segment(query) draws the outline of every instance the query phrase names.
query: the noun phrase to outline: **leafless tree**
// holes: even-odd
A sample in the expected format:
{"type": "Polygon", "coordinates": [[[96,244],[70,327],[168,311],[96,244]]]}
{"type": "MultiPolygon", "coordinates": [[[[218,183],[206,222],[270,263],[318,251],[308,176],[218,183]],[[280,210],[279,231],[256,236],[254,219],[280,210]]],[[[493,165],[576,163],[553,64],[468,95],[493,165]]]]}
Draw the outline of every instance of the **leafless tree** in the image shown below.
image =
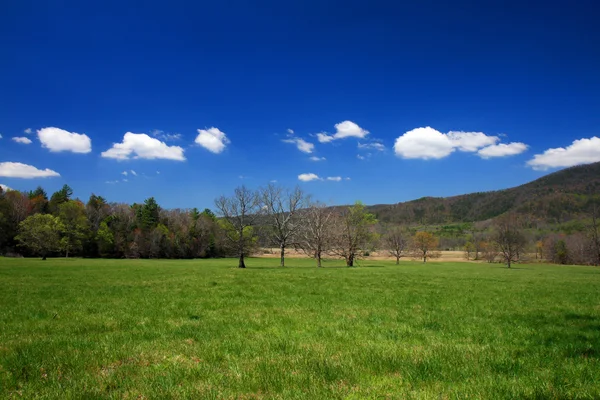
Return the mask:
{"type": "Polygon", "coordinates": [[[401,257],[405,256],[410,244],[410,238],[408,233],[403,230],[399,227],[393,227],[386,232],[383,237],[383,242],[386,248],[390,255],[396,258],[396,265],[398,265],[401,257]]]}
{"type": "Polygon", "coordinates": [[[302,190],[298,187],[291,191],[270,183],[266,188],[261,189],[262,204],[267,217],[266,221],[269,228],[269,236],[272,241],[280,250],[280,266],[285,267],[285,251],[288,246],[292,245],[301,226],[301,221],[299,217],[299,211],[307,206],[307,197],[302,190]]]}
{"type": "Polygon", "coordinates": [[[524,252],[525,247],[527,243],[527,239],[523,232],[522,225],[517,216],[513,214],[507,214],[496,219],[495,224],[494,222],[495,230],[492,239],[499,251],[500,256],[509,269],[512,263],[519,261],[520,257],[524,252]]]}
{"type": "Polygon", "coordinates": [[[322,267],[322,256],[331,249],[334,235],[334,225],[335,215],[331,208],[322,203],[313,203],[311,206],[301,211],[299,216],[302,220],[302,226],[298,233],[298,238],[295,245],[309,256],[315,259],[318,267],[322,267]]]}
{"type": "Polygon", "coordinates": [[[597,204],[597,201],[593,201],[592,210],[592,219],[591,224],[588,229],[591,243],[591,248],[593,255],[592,259],[592,263],[597,266],[600,266],[600,217],[598,214],[599,212],[597,204]]]}
{"type": "Polygon", "coordinates": [[[215,200],[215,205],[225,224],[224,229],[226,239],[230,242],[235,249],[239,259],[238,268],[245,268],[245,257],[249,252],[254,240],[253,228],[262,211],[260,194],[245,187],[246,186],[242,186],[235,189],[234,195],[230,197],[222,196],[215,200]]]}

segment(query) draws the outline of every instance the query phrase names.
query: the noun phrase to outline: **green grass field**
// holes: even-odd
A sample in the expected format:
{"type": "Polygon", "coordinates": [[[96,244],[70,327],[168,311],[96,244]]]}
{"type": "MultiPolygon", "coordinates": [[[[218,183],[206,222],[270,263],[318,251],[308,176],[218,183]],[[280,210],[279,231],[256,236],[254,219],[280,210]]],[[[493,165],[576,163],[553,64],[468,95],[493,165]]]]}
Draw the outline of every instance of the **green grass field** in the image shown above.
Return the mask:
{"type": "Polygon", "coordinates": [[[130,398],[279,398],[284,399],[307,398],[407,398],[424,399],[497,398],[501,399],[600,398],[600,268],[519,264],[511,271],[498,265],[455,263],[392,263],[363,261],[359,268],[343,268],[340,262],[329,261],[318,271],[311,260],[289,260],[290,267],[278,268],[274,259],[250,259],[246,271],[235,268],[236,260],[49,260],[0,258],[0,398],[130,398]]]}

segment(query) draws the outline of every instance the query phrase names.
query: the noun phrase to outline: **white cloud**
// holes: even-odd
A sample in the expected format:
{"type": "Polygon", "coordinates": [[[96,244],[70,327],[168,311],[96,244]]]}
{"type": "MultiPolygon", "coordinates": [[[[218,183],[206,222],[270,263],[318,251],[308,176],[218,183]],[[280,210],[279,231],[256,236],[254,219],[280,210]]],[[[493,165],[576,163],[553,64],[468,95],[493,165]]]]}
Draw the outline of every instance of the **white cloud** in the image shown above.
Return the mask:
{"type": "Polygon", "coordinates": [[[172,133],[167,133],[161,130],[156,129],[150,131],[151,135],[160,139],[164,141],[171,141],[180,140],[182,137],[182,135],[178,133],[170,134],[172,133]]]}
{"type": "Polygon", "coordinates": [[[24,133],[27,134],[32,134],[32,132],[33,132],[31,128],[28,128],[24,130],[24,133]]]}
{"type": "Polygon", "coordinates": [[[47,168],[43,170],[41,170],[33,166],[17,162],[2,162],[0,165],[0,177],[19,178],[30,179],[35,178],[58,177],[61,175],[54,171],[47,168]]]}
{"type": "Polygon", "coordinates": [[[5,192],[9,190],[14,190],[6,185],[2,184],[0,184],[1,189],[2,187],[3,192],[5,192]]]}
{"type": "Polygon", "coordinates": [[[120,182],[119,180],[116,180],[112,181],[105,181],[106,184],[116,184],[120,182]]]}
{"type": "Polygon", "coordinates": [[[293,135],[294,134],[294,130],[291,129],[287,129],[288,134],[293,135]]]}
{"type": "Polygon", "coordinates": [[[298,175],[298,180],[306,182],[316,180],[323,180],[319,176],[313,173],[305,173],[298,175]]]}
{"type": "Polygon", "coordinates": [[[112,147],[106,151],[101,153],[102,157],[122,160],[131,159],[167,159],[181,161],[185,161],[184,151],[182,147],[178,146],[169,146],[165,143],[151,137],[144,133],[138,134],[128,132],[124,135],[122,143],[114,143],[112,147]]]}
{"type": "Polygon", "coordinates": [[[2,134],[0,134],[0,139],[2,139],[2,134]]]}
{"type": "Polygon", "coordinates": [[[546,170],[552,168],[567,167],[600,161],[600,138],[593,137],[588,139],[584,138],[575,141],[566,148],[552,148],[547,150],[543,153],[534,155],[533,159],[526,163],[535,170],[546,170]]]}
{"type": "Polygon", "coordinates": [[[128,174],[128,171],[123,171],[121,174],[125,176],[129,175],[128,174]]]}
{"type": "Polygon", "coordinates": [[[345,180],[349,180],[348,181],[352,179],[350,177],[346,177],[345,180]]]}
{"type": "Polygon", "coordinates": [[[317,162],[320,161],[325,161],[326,159],[325,157],[311,156],[309,159],[309,160],[317,162]]]}
{"type": "Polygon", "coordinates": [[[507,144],[502,144],[502,143],[489,146],[480,149],[477,153],[480,157],[486,159],[496,157],[503,157],[515,155],[520,154],[527,150],[528,146],[526,144],[518,142],[515,142],[507,144]]]}
{"type": "Polygon", "coordinates": [[[128,182],[128,179],[122,179],[123,182],[128,182]]]}
{"type": "Polygon", "coordinates": [[[347,120],[335,125],[336,131],[333,135],[329,135],[325,133],[317,133],[317,139],[322,143],[327,143],[335,140],[347,138],[349,137],[364,138],[369,134],[369,131],[365,130],[355,123],[351,121],[347,120]]]}
{"type": "Polygon", "coordinates": [[[489,136],[481,132],[450,131],[447,135],[449,139],[453,142],[455,148],[461,151],[468,152],[475,152],[484,147],[495,145],[500,139],[496,136],[489,136]]]}
{"type": "Polygon", "coordinates": [[[357,154],[357,158],[360,160],[364,160],[368,157],[363,156],[359,154],[357,154]]]}
{"type": "Polygon", "coordinates": [[[397,156],[408,159],[440,159],[446,157],[454,151],[454,145],[448,136],[430,127],[420,127],[407,132],[396,139],[394,149],[397,156]]]}
{"type": "Polygon", "coordinates": [[[55,127],[46,127],[48,128],[43,128],[37,131],[38,135],[43,147],[47,148],[52,152],[70,151],[76,153],[89,153],[92,151],[91,140],[87,135],[71,132],[55,127]]]}
{"type": "Polygon", "coordinates": [[[31,144],[32,142],[29,138],[25,137],[13,137],[12,140],[18,143],[25,144],[31,144]]]}
{"type": "Polygon", "coordinates": [[[361,149],[371,149],[379,151],[383,151],[385,150],[385,146],[381,143],[377,142],[372,142],[370,143],[358,143],[358,148],[361,149]]]}
{"type": "Polygon", "coordinates": [[[327,177],[326,179],[329,181],[333,181],[338,182],[342,180],[342,177],[338,176],[334,177],[327,177]]]}
{"type": "Polygon", "coordinates": [[[221,153],[230,142],[225,133],[216,128],[212,127],[206,130],[197,129],[198,135],[194,142],[205,148],[211,152],[217,154],[221,153]]]}
{"type": "Polygon", "coordinates": [[[137,175],[136,171],[132,170],[130,170],[130,172],[133,176],[137,176],[138,174],[137,175]]]}
{"type": "Polygon", "coordinates": [[[295,144],[298,149],[302,152],[310,154],[314,149],[314,144],[306,141],[303,139],[294,137],[290,137],[292,138],[281,140],[286,143],[291,143],[295,144]]]}
{"type": "Polygon", "coordinates": [[[487,135],[481,132],[474,132],[452,131],[446,134],[438,131],[430,127],[421,127],[409,131],[397,138],[394,147],[396,155],[408,159],[440,159],[446,157],[455,151],[470,152],[476,152],[480,157],[485,158],[508,156],[521,153],[527,149],[527,145],[520,143],[499,144],[500,137],[487,135]]]}

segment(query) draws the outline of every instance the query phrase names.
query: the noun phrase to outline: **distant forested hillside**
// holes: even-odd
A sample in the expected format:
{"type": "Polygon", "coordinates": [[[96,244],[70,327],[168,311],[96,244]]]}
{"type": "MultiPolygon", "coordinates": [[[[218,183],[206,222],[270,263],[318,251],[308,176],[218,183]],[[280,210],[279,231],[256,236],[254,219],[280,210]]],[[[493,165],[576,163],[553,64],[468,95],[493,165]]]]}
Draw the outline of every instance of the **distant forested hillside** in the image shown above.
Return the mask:
{"type": "Polygon", "coordinates": [[[559,224],[589,215],[592,205],[591,198],[600,194],[600,162],[592,164],[573,167],[553,173],[529,183],[510,189],[488,192],[480,192],[445,198],[426,197],[408,202],[389,205],[374,205],[369,207],[369,211],[375,213],[380,222],[410,224],[442,224],[462,222],[474,222],[488,220],[507,212],[515,212],[553,224],[559,224]]]}

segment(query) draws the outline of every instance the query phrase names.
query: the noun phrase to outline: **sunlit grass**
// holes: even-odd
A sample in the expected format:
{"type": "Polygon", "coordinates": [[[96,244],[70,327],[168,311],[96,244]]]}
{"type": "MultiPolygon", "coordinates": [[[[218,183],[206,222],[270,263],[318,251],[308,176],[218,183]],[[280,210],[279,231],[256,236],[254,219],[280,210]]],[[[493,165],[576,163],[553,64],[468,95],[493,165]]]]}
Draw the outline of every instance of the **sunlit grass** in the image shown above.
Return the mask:
{"type": "Polygon", "coordinates": [[[0,398],[355,398],[600,398],[600,268],[520,264],[511,270],[488,264],[406,262],[399,266],[387,262],[363,261],[359,268],[343,268],[341,262],[327,261],[324,269],[315,269],[311,260],[289,259],[289,267],[278,269],[276,259],[249,259],[247,270],[238,270],[236,260],[49,260],[0,258],[0,398]]]}

